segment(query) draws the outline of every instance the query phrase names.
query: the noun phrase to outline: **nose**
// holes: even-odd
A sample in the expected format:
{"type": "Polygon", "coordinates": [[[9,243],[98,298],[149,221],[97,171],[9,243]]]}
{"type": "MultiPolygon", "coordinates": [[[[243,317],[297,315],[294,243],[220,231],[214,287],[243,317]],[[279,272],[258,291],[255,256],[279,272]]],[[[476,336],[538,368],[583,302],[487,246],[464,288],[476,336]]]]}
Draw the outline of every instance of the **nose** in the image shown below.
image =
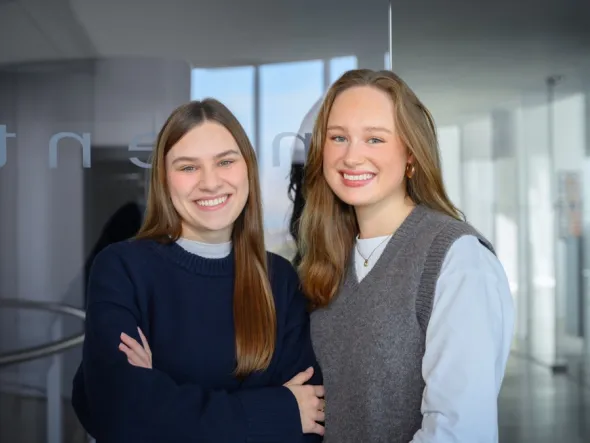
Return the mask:
{"type": "Polygon", "coordinates": [[[216,168],[203,168],[199,185],[200,190],[206,192],[213,192],[219,189],[222,185],[222,181],[220,177],[216,168]]]}
{"type": "Polygon", "coordinates": [[[361,155],[361,151],[358,145],[354,142],[350,142],[347,147],[343,160],[344,166],[351,168],[357,167],[362,164],[364,160],[361,155]]]}

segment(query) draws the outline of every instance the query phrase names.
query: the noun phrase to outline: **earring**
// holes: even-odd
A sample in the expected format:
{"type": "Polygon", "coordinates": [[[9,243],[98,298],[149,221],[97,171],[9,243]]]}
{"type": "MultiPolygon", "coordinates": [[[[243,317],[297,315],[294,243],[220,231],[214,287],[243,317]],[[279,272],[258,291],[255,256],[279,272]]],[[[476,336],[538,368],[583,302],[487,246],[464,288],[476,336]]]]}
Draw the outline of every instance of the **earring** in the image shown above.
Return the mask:
{"type": "Polygon", "coordinates": [[[414,176],[415,172],[415,167],[412,163],[408,163],[406,166],[405,175],[406,173],[407,178],[411,179],[414,176]]]}

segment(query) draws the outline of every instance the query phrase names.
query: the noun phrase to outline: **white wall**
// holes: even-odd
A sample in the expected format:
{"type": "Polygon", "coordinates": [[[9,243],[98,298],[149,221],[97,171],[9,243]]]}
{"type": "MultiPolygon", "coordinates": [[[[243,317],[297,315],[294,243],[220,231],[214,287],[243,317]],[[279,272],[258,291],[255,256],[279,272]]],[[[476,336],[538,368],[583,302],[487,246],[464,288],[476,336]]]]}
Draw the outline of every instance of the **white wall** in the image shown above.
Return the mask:
{"type": "MultiPolygon", "coordinates": [[[[461,196],[461,206],[469,222],[493,243],[497,255],[505,270],[513,296],[517,299],[522,298],[522,303],[518,299],[519,311],[526,310],[526,306],[519,306],[527,301],[519,295],[519,233],[523,230],[519,216],[518,181],[516,152],[518,143],[517,114],[511,111],[499,110],[474,118],[459,126],[460,153],[447,154],[445,159],[445,145],[452,145],[451,141],[442,141],[443,160],[454,165],[456,161],[460,162],[457,167],[461,178],[456,180],[461,196]]],[[[517,328],[523,323],[526,331],[526,322],[519,317],[517,328]]],[[[450,134],[442,133],[448,139],[450,134]]],[[[446,174],[444,180],[449,181],[446,174]]]]}
{"type": "MultiPolygon", "coordinates": [[[[516,155],[518,139],[516,113],[508,110],[496,110],[491,114],[492,122],[492,146],[494,201],[493,205],[494,217],[494,233],[496,253],[505,270],[513,296],[517,299],[516,304],[519,305],[518,280],[519,269],[518,240],[519,233],[526,232],[519,224],[519,203],[517,161],[516,155]]],[[[516,324],[517,330],[520,325],[516,324]]]]}
{"type": "MultiPolygon", "coordinates": [[[[553,145],[554,169],[559,176],[566,173],[571,177],[575,177],[579,188],[581,200],[583,200],[584,188],[583,168],[585,160],[586,130],[585,123],[586,115],[584,94],[579,93],[557,100],[554,105],[553,116],[554,125],[553,138],[553,145]]],[[[580,327],[580,307],[583,285],[581,274],[582,263],[580,257],[583,246],[583,238],[579,235],[571,238],[560,238],[557,251],[557,276],[556,295],[558,303],[558,318],[563,319],[557,323],[561,327],[556,331],[567,336],[566,341],[559,344],[565,353],[571,352],[571,348],[575,349],[578,338],[571,339],[570,337],[578,337],[578,331],[580,327]]],[[[569,211],[562,202],[560,206],[557,222],[561,225],[564,218],[562,214],[569,211]]],[[[557,182],[558,192],[556,196],[558,202],[561,191],[557,182]]]]}
{"type": "Polygon", "coordinates": [[[463,177],[461,202],[463,211],[469,222],[493,243],[495,239],[494,232],[494,173],[492,157],[492,119],[488,116],[477,119],[465,124],[461,128],[462,171],[463,177]]]}
{"type": "Polygon", "coordinates": [[[586,84],[584,106],[585,118],[583,122],[585,127],[585,156],[582,164],[583,188],[583,207],[582,205],[584,227],[583,228],[584,241],[583,248],[583,291],[586,309],[585,316],[585,352],[590,356],[590,86],[586,84]]]}
{"type": "Polygon", "coordinates": [[[443,175],[443,180],[449,197],[454,204],[460,208],[462,207],[462,186],[463,182],[461,162],[461,134],[459,126],[446,126],[437,129],[438,135],[438,139],[443,175]]]}
{"type": "MultiPolygon", "coordinates": [[[[510,188],[514,185],[518,196],[515,217],[518,231],[517,248],[518,263],[515,269],[518,273],[517,305],[519,310],[517,333],[520,338],[528,338],[529,351],[534,358],[548,365],[561,364],[563,355],[571,350],[565,331],[568,320],[568,309],[572,315],[572,291],[580,290],[572,287],[572,282],[579,278],[580,269],[577,264],[571,261],[570,251],[562,239],[556,241],[555,223],[559,214],[555,209],[556,199],[557,175],[562,172],[581,172],[586,162],[584,157],[585,139],[585,97],[580,94],[556,99],[550,114],[547,103],[538,104],[539,100],[533,105],[525,102],[514,113],[514,131],[516,135],[516,165],[495,165],[503,168],[502,190],[497,192],[498,197],[511,194],[510,188]],[[549,132],[553,131],[552,146],[549,142],[549,132]]],[[[501,197],[502,204],[507,204],[506,197],[501,197]]],[[[498,205],[498,213],[502,212],[498,205]]]]}

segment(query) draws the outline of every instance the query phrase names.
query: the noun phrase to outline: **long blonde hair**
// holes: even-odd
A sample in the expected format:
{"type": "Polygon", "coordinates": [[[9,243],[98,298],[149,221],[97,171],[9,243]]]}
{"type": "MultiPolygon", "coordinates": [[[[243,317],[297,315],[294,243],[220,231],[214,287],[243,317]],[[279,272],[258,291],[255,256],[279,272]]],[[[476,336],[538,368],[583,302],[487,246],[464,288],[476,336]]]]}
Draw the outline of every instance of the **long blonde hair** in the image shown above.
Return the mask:
{"type": "Polygon", "coordinates": [[[211,99],[194,101],[179,107],[172,113],[163,126],[158,136],[156,148],[153,157],[145,221],[136,237],[153,239],[162,242],[176,241],[180,237],[182,230],[181,220],[171,200],[166,177],[166,156],[172,147],[191,129],[207,121],[214,121],[224,126],[234,137],[245,160],[248,172],[249,193],[245,207],[235,222],[232,234],[233,247],[235,252],[235,274],[233,311],[234,315],[237,365],[235,375],[242,376],[267,368],[273,356],[276,344],[276,316],[274,300],[268,278],[258,166],[254,150],[243,128],[233,114],[219,101],[211,99]]]}
{"type": "Polygon", "coordinates": [[[341,201],[330,188],[323,175],[323,151],[330,111],[337,96],[349,88],[357,86],[371,86],[384,92],[393,100],[396,128],[401,141],[413,155],[415,172],[411,179],[406,181],[406,193],[415,204],[422,204],[461,220],[463,215],[451,202],[444,187],[435,125],[432,115],[403,80],[391,71],[375,71],[364,69],[347,71],[329,89],[321,107],[315,124],[305,168],[303,190],[306,202],[299,223],[299,239],[298,243],[301,260],[298,268],[304,291],[313,308],[325,307],[338,291],[359,231],[355,213],[353,207],[341,201]]]}

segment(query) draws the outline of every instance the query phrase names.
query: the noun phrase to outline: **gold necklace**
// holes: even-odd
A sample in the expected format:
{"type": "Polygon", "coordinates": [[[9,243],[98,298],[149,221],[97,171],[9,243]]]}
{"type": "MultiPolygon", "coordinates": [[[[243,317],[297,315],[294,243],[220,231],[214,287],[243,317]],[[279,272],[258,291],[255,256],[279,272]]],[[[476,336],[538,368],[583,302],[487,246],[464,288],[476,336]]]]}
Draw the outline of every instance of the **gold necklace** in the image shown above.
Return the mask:
{"type": "Polygon", "coordinates": [[[363,258],[364,262],[364,267],[368,267],[370,258],[374,253],[382,244],[393,236],[393,234],[390,234],[377,245],[369,255],[367,258],[364,257],[360,250],[358,246],[358,240],[356,243],[356,248],[360,256],[363,258]]]}

